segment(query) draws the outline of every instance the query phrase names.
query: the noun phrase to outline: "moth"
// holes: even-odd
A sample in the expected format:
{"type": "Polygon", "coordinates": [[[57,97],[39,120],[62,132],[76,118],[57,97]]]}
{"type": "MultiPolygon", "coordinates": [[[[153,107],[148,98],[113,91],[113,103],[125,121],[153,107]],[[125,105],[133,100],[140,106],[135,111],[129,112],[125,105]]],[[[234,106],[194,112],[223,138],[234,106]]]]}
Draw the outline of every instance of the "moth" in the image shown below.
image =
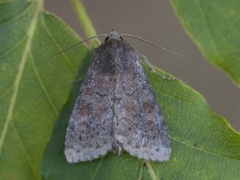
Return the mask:
{"type": "Polygon", "coordinates": [[[123,149],[131,155],[140,159],[160,162],[169,160],[171,153],[171,145],[167,128],[165,124],[164,119],[150,83],[144,70],[139,61],[139,54],[135,48],[122,38],[122,36],[115,31],[113,29],[107,36],[104,43],[95,49],[91,61],[90,65],[84,77],[68,124],[65,140],[65,157],[69,163],[75,163],[85,161],[89,161],[105,155],[110,151],[115,151],[120,154],[123,149]]]}

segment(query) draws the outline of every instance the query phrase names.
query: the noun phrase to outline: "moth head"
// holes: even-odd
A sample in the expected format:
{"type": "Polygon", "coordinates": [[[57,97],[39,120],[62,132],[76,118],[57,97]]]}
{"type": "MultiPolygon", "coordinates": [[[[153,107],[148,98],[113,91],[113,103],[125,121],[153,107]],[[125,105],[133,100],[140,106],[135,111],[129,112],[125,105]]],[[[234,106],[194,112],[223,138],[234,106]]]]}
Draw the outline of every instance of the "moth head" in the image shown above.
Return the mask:
{"type": "Polygon", "coordinates": [[[119,33],[112,29],[112,32],[111,30],[109,34],[108,32],[106,39],[105,37],[105,42],[109,40],[110,39],[117,39],[122,41],[123,39],[119,33]]]}

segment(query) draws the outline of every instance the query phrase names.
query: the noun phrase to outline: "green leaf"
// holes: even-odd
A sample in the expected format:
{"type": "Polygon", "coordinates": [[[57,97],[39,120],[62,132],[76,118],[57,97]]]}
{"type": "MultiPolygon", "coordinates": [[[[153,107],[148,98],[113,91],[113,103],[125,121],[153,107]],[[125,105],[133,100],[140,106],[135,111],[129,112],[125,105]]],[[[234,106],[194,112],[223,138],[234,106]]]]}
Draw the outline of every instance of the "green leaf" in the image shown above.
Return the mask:
{"type": "Polygon", "coordinates": [[[68,121],[79,87],[74,87],[68,103],[63,109],[56,124],[50,141],[48,145],[43,159],[42,172],[44,179],[137,179],[154,179],[155,176],[159,179],[190,179],[238,179],[240,173],[238,170],[240,167],[240,154],[239,150],[240,146],[240,137],[238,133],[231,129],[225,120],[211,112],[204,99],[198,94],[181,82],[163,80],[152,72],[148,72],[149,78],[153,86],[154,90],[164,114],[171,138],[173,152],[170,161],[164,163],[148,162],[145,166],[143,161],[129,155],[125,152],[120,156],[114,153],[110,153],[104,157],[90,162],[85,162],[74,164],[68,164],[64,156],[64,138],[68,121]]]}
{"type": "Polygon", "coordinates": [[[40,179],[39,171],[41,160],[46,144],[49,139],[55,121],[68,98],[72,82],[77,74],[79,68],[83,62],[87,52],[86,46],[80,45],[70,52],[77,51],[76,56],[71,55],[70,60],[68,52],[56,59],[57,58],[47,59],[48,56],[63,49],[67,45],[79,41],[79,37],[74,34],[71,29],[54,16],[43,11],[42,6],[42,1],[29,2],[23,1],[8,1],[0,3],[0,23],[1,21],[0,32],[1,35],[0,42],[0,115],[0,179],[40,179]]]}
{"type": "Polygon", "coordinates": [[[39,168],[44,149],[49,139],[48,144],[43,157],[41,167],[41,179],[154,179],[238,179],[240,175],[240,150],[240,135],[232,129],[224,119],[214,114],[200,95],[179,81],[171,81],[163,80],[157,75],[146,70],[165,118],[171,138],[173,152],[169,161],[164,163],[144,162],[123,152],[121,156],[111,153],[99,159],[88,162],[73,164],[68,164],[63,154],[65,133],[68,121],[80,84],[72,84],[74,80],[83,76],[89,64],[91,53],[85,46],[79,45],[53,58],[46,58],[49,56],[80,40],[69,28],[57,18],[43,10],[41,1],[28,3],[19,1],[12,1],[0,4],[0,32],[1,36],[0,57],[0,148],[0,179],[40,179],[39,168]]]}
{"type": "Polygon", "coordinates": [[[240,13],[239,9],[240,5],[240,1],[238,0],[224,1],[226,0],[215,0],[207,1],[197,0],[193,1],[185,0],[173,0],[172,2],[175,8],[175,10],[185,29],[196,44],[207,60],[227,73],[238,86],[240,85],[240,53],[239,49],[240,45],[240,35],[239,31],[240,27],[240,13]]]}

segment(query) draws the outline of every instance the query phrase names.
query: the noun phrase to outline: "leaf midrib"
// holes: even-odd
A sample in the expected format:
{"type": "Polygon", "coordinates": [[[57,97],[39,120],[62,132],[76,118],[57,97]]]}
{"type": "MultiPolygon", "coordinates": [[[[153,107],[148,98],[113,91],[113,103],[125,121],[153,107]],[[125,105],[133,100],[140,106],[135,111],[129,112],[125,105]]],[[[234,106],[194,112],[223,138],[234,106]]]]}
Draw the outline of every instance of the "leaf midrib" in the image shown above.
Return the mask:
{"type": "MultiPolygon", "coordinates": [[[[0,154],[1,156],[1,151],[5,140],[8,129],[9,126],[12,120],[14,110],[16,103],[17,98],[19,91],[19,89],[23,74],[25,66],[27,61],[27,57],[32,45],[33,39],[37,24],[39,15],[42,10],[42,7],[43,1],[36,1],[36,9],[34,14],[30,23],[29,29],[27,32],[28,39],[25,46],[19,65],[18,72],[17,72],[15,80],[13,84],[13,93],[11,98],[10,103],[5,121],[1,135],[0,140],[0,154]]],[[[32,168],[32,171],[35,178],[36,179],[38,179],[38,176],[32,168]]],[[[32,163],[30,162],[29,162],[30,164],[32,163]]]]}

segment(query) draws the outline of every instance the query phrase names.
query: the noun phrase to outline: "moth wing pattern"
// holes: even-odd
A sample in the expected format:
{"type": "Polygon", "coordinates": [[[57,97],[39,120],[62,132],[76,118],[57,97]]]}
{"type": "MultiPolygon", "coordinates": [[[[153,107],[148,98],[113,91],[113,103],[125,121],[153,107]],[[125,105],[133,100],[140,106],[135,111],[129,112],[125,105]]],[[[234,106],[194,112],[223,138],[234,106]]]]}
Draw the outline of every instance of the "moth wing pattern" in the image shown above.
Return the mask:
{"type": "Polygon", "coordinates": [[[115,114],[114,119],[114,135],[116,139],[128,153],[141,159],[155,161],[167,161],[170,157],[171,151],[171,147],[167,129],[155,96],[144,70],[138,60],[137,53],[129,43],[120,41],[119,47],[120,45],[123,50],[119,54],[117,58],[116,77],[117,75],[116,82],[115,97],[116,101],[114,110],[115,114]]]}
{"type": "Polygon", "coordinates": [[[120,38],[117,32],[112,31],[107,37],[104,43],[95,50],[91,63],[84,78],[71,115],[69,122],[65,139],[65,155],[68,162],[73,163],[92,160],[105,155],[111,150],[117,150],[119,153],[124,148],[128,153],[141,159],[153,161],[166,161],[170,158],[171,150],[171,146],[167,128],[162,115],[157,101],[149,81],[144,70],[138,60],[137,51],[128,43],[120,38]]]}
{"type": "MultiPolygon", "coordinates": [[[[112,148],[112,135],[113,113],[113,104],[114,78],[112,74],[114,70],[114,67],[109,67],[108,60],[110,60],[100,56],[96,56],[96,54],[100,54],[95,52],[92,59],[91,63],[83,80],[79,93],[75,102],[74,108],[71,115],[68,126],[65,139],[65,154],[66,158],[69,163],[76,163],[76,162],[92,160],[108,153],[112,148]],[[102,68],[107,65],[108,69],[102,68]]],[[[101,51],[101,48],[97,48],[95,51],[101,51]]]]}

